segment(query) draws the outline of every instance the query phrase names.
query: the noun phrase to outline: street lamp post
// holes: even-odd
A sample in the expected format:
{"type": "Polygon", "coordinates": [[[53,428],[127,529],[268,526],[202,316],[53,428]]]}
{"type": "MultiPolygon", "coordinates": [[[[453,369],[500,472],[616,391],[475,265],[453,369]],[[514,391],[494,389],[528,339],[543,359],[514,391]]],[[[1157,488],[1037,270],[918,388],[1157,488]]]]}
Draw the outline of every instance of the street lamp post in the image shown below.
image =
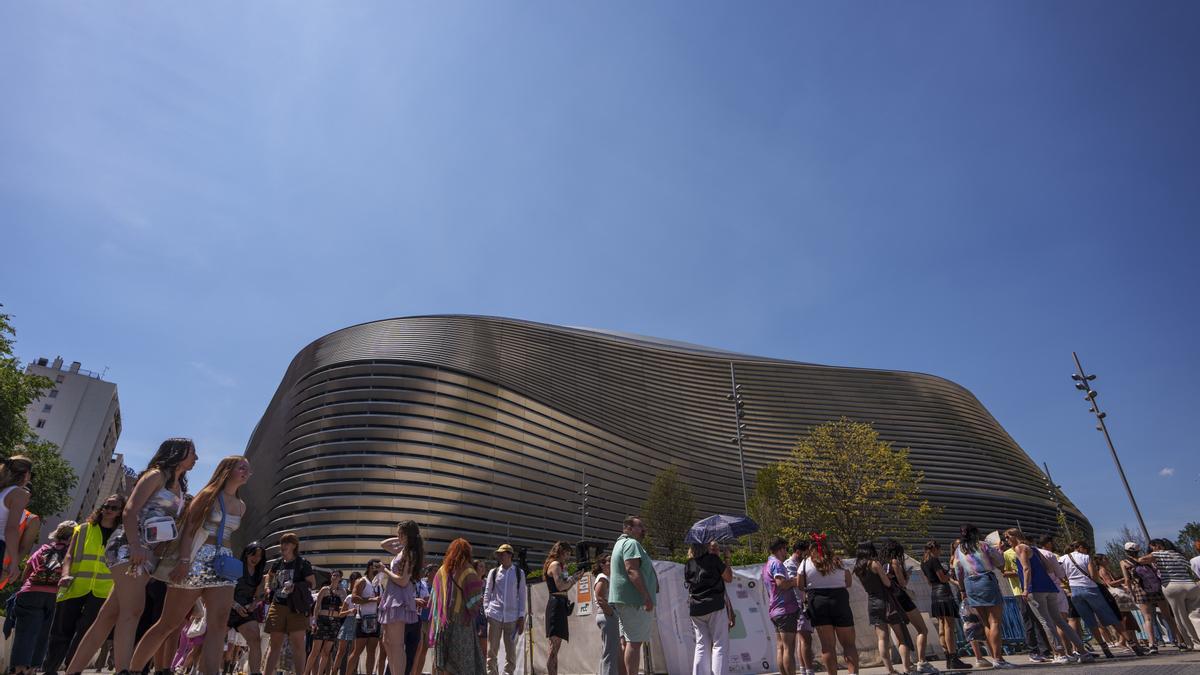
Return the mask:
{"type": "Polygon", "coordinates": [[[739,457],[739,463],[743,500],[744,514],[748,516],[748,499],[745,470],[743,445],[743,441],[746,437],[744,431],[747,425],[742,421],[744,404],[740,391],[741,386],[736,383],[736,378],[733,361],[730,362],[731,392],[726,398],[733,403],[735,416],[735,434],[729,441],[736,444],[739,457]]]}
{"type": "Polygon", "coordinates": [[[1077,353],[1072,353],[1078,371],[1071,376],[1075,383],[1075,387],[1079,390],[1085,392],[1085,398],[1091,405],[1090,412],[1094,414],[1099,423],[1095,428],[1103,433],[1115,465],[1145,540],[1149,542],[1151,538],[1133,494],[1105,423],[1106,413],[1102,412],[1097,401],[1098,392],[1092,388],[1090,383],[1096,379],[1096,374],[1086,374],[1077,353]]]}

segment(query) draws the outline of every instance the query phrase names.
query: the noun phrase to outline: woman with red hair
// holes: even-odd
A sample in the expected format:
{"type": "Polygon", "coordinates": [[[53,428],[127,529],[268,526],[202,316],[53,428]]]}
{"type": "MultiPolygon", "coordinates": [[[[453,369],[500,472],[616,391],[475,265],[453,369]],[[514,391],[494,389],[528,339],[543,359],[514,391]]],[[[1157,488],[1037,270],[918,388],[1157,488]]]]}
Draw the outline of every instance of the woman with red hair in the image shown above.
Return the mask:
{"type": "Polygon", "coordinates": [[[482,608],[483,581],[474,569],[471,545],[464,539],[459,537],[451,543],[444,557],[442,565],[434,577],[431,594],[431,625],[428,641],[435,649],[435,667],[449,675],[474,675],[485,671],[484,659],[475,635],[475,621],[482,608]]]}

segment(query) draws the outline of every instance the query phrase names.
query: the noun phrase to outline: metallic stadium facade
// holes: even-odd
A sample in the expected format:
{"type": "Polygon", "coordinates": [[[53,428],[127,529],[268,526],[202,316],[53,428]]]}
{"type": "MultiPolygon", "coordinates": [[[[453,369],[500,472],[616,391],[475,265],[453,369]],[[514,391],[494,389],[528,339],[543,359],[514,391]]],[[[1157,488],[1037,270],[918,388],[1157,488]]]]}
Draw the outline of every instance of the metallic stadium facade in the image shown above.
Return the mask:
{"type": "MultiPolygon", "coordinates": [[[[308,559],[323,566],[356,567],[381,553],[376,542],[392,534],[399,519],[419,521],[431,553],[438,556],[455,536],[467,537],[482,555],[504,541],[529,548],[531,560],[540,559],[553,540],[608,539],[619,533],[621,518],[638,511],[657,472],[673,465],[696,497],[698,514],[742,512],[742,491],[730,393],[731,364],[745,402],[745,474],[752,487],[756,470],[783,457],[810,427],[841,416],[873,423],[881,438],[911,449],[911,462],[925,473],[924,494],[943,510],[930,535],[948,542],[968,520],[988,529],[1020,523],[1031,532],[1055,531],[1057,510],[1042,472],[970,392],[946,379],[918,373],[823,366],[743,355],[652,338],[489,317],[448,315],[391,319],[346,328],[314,341],[295,357],[247,446],[256,473],[245,491],[249,515],[238,535],[274,544],[282,531],[297,531],[308,559]],[[581,516],[581,488],[587,483],[587,511],[581,516]]],[[[1086,518],[1058,492],[1066,516],[1090,532],[1086,518]]]]}

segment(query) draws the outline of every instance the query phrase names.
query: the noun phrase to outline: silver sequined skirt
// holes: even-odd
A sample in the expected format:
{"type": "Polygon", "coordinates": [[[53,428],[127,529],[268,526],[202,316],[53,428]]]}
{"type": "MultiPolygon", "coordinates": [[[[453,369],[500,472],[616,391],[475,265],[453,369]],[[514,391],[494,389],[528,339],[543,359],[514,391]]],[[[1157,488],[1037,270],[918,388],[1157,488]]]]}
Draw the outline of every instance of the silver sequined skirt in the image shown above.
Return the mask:
{"type": "MultiPolygon", "coordinates": [[[[218,576],[213,567],[213,560],[218,552],[217,546],[206,542],[197,552],[192,562],[188,573],[179,584],[169,584],[174,587],[194,589],[221,587],[234,587],[236,583],[218,576]]],[[[226,555],[231,555],[230,549],[222,546],[219,551],[226,555]]]]}

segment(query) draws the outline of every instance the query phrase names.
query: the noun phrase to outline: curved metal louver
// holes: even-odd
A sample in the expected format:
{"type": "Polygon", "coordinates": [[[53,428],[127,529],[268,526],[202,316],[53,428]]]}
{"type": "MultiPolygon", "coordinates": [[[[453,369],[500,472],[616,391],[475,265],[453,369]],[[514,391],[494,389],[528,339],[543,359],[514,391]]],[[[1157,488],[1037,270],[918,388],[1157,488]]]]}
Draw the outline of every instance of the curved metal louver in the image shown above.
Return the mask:
{"type": "MultiPolygon", "coordinates": [[[[281,531],[296,530],[303,539],[306,555],[316,564],[352,568],[379,554],[377,541],[390,535],[400,518],[420,521],[431,553],[438,556],[455,536],[466,536],[481,557],[504,541],[529,547],[531,559],[540,559],[552,541],[580,539],[579,489],[584,480],[590,485],[586,537],[614,539],[623,516],[637,511],[656,472],[673,464],[692,489],[700,514],[742,511],[742,497],[729,393],[732,362],[745,402],[747,480],[761,467],[784,457],[809,427],[842,416],[873,423],[883,439],[911,449],[911,461],[925,473],[925,493],[945,510],[930,534],[946,542],[965,520],[989,529],[1020,524],[1033,533],[1054,530],[1056,513],[1041,472],[974,396],[957,384],[926,374],[823,366],[756,357],[649,338],[497,318],[452,315],[393,319],[350,327],[316,340],[298,353],[247,446],[256,472],[246,492],[250,515],[238,534],[274,543],[281,531]]],[[[1067,516],[1091,530],[1081,513],[1066,501],[1067,516]]]]}

